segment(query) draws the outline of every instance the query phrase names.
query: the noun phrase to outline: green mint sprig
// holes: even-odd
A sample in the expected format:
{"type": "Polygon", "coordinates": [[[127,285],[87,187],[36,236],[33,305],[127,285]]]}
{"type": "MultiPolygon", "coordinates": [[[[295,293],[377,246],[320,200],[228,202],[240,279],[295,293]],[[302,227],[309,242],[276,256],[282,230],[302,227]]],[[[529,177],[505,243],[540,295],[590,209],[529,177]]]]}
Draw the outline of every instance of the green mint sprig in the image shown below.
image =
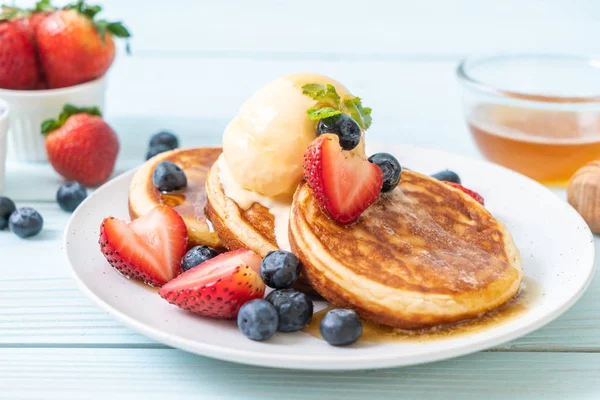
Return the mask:
{"type": "Polygon", "coordinates": [[[371,108],[363,107],[360,97],[351,97],[343,99],[340,97],[333,85],[329,84],[324,85],[311,83],[302,86],[303,94],[308,96],[317,101],[317,106],[309,108],[307,112],[311,120],[318,120],[330,117],[344,113],[353,118],[363,130],[368,129],[372,123],[371,108]]]}

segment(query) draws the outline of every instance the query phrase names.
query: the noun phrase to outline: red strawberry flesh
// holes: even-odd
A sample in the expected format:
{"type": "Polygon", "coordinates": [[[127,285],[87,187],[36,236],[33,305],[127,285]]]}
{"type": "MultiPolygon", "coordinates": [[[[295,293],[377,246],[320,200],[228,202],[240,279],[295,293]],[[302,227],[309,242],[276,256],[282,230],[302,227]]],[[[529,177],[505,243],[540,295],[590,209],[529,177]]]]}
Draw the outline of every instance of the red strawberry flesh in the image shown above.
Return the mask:
{"type": "Polygon", "coordinates": [[[312,190],[323,211],[338,223],[343,224],[354,222],[379,197],[383,181],[383,173],[379,167],[351,151],[344,151],[339,144],[339,139],[337,135],[325,134],[316,139],[306,151],[304,161],[305,179],[312,190]]]}
{"type": "Polygon", "coordinates": [[[260,277],[259,273],[261,258],[250,250],[240,249],[222,254],[199,265],[185,272],[159,289],[159,295],[171,303],[181,308],[207,317],[231,319],[236,317],[240,307],[247,301],[257,298],[263,298],[265,286],[260,277]]]}
{"type": "Polygon", "coordinates": [[[146,215],[128,224],[124,221],[113,218],[106,218],[102,224],[100,238],[101,249],[110,264],[125,276],[141,280],[153,286],[161,286],[177,276],[181,272],[180,261],[186,251],[187,243],[187,229],[183,220],[176,211],[169,207],[159,206],[146,215]]]}
{"type": "Polygon", "coordinates": [[[446,181],[443,182],[450,186],[459,190],[473,198],[475,200],[482,205],[484,205],[484,199],[480,194],[457,183],[446,181]]]}

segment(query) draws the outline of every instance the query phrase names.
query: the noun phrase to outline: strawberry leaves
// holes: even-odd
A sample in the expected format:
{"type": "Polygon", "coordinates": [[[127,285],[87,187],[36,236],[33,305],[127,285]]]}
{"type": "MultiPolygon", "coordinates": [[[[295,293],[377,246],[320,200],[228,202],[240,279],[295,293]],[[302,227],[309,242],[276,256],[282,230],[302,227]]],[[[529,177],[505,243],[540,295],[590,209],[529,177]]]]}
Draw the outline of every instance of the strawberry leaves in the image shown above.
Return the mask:
{"type": "Polygon", "coordinates": [[[30,11],[35,12],[52,12],[57,10],[57,8],[52,5],[50,0],[41,0],[36,3],[35,7],[30,11]]]}
{"type": "Polygon", "coordinates": [[[73,115],[84,113],[87,114],[101,117],[102,115],[98,107],[95,106],[91,107],[77,107],[71,104],[65,104],[62,111],[57,119],[49,119],[42,122],[41,127],[41,133],[45,135],[49,134],[53,131],[58,129],[63,126],[66,121],[73,115]]]}
{"type": "Polygon", "coordinates": [[[317,101],[317,106],[309,108],[307,112],[311,120],[319,120],[343,113],[347,114],[355,120],[360,126],[364,130],[368,129],[372,123],[371,108],[363,107],[360,97],[350,97],[342,99],[337,92],[334,86],[330,84],[323,85],[311,83],[302,86],[303,94],[308,96],[317,101]]]}
{"type": "MultiPolygon", "coordinates": [[[[84,0],[78,0],[77,3],[71,4],[66,6],[65,9],[75,10],[92,20],[100,37],[101,37],[103,41],[107,32],[116,37],[128,39],[132,36],[129,30],[120,21],[112,22],[103,19],[101,20],[94,20],[98,13],[102,11],[102,7],[99,5],[87,5],[84,0]]],[[[126,43],[126,52],[131,55],[129,40],[126,43]]]]}

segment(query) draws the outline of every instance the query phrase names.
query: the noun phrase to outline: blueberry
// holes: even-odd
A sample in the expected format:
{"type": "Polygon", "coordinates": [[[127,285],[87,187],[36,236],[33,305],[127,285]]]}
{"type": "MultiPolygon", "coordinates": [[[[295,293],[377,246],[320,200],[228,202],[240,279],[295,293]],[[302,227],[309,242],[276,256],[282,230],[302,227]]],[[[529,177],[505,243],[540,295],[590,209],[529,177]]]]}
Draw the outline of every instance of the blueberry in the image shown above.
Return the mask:
{"type": "Polygon", "coordinates": [[[157,145],[150,146],[148,151],[146,155],[146,160],[147,160],[161,153],[163,153],[172,150],[170,147],[163,144],[155,144],[157,145]]]}
{"type": "Polygon", "coordinates": [[[446,169],[446,170],[441,171],[430,176],[441,181],[445,181],[452,182],[459,184],[461,183],[461,179],[460,179],[459,175],[452,171],[446,169]]]}
{"type": "Polygon", "coordinates": [[[210,247],[203,245],[199,245],[201,246],[196,246],[189,250],[184,256],[181,261],[181,266],[183,271],[186,271],[218,255],[217,251],[216,251],[210,247]]]}
{"type": "Polygon", "coordinates": [[[179,144],[177,136],[172,133],[168,131],[160,131],[152,136],[149,143],[149,149],[159,144],[163,145],[167,147],[171,150],[178,148],[179,144]]]}
{"type": "Polygon", "coordinates": [[[369,161],[379,166],[383,173],[383,183],[381,192],[388,192],[394,189],[399,184],[402,168],[397,159],[392,155],[388,153],[377,153],[369,157],[369,161]]]}
{"type": "Polygon", "coordinates": [[[260,273],[262,279],[266,285],[275,289],[283,289],[291,287],[299,277],[301,266],[300,262],[296,256],[290,252],[282,250],[270,251],[261,262],[260,273]]]}
{"type": "Polygon", "coordinates": [[[5,230],[8,226],[8,220],[10,216],[16,209],[15,203],[7,197],[0,197],[0,230],[5,230]]]}
{"type": "Polygon", "coordinates": [[[317,135],[329,133],[333,133],[339,136],[339,141],[343,150],[351,150],[358,146],[361,139],[361,128],[355,120],[346,114],[339,114],[337,115],[319,120],[317,127],[317,135]]]}
{"type": "Polygon", "coordinates": [[[77,182],[68,182],[61,186],[58,190],[56,196],[57,202],[61,209],[68,212],[73,212],[81,203],[87,196],[87,191],[84,186],[77,182]]]}
{"type": "Polygon", "coordinates": [[[181,168],[172,162],[165,161],[158,164],[155,168],[153,174],[153,184],[160,192],[168,192],[181,189],[187,186],[187,179],[185,173],[181,168]]]}
{"type": "Polygon", "coordinates": [[[362,323],[358,315],[353,310],[345,309],[335,309],[328,312],[322,320],[320,326],[320,332],[322,337],[330,344],[336,346],[343,346],[352,344],[358,340],[362,334],[363,330],[362,323]]]}
{"type": "Polygon", "coordinates": [[[279,318],[278,330],[282,332],[292,332],[297,331],[303,328],[311,321],[313,313],[313,302],[307,295],[294,289],[284,289],[271,292],[265,299],[272,304],[278,312],[279,318]]]}
{"type": "Polygon", "coordinates": [[[277,311],[273,305],[264,299],[254,299],[244,304],[240,309],[237,318],[238,327],[244,335],[253,340],[261,341],[266,340],[273,336],[276,331],[278,326],[279,318],[277,311]]]}
{"type": "Polygon", "coordinates": [[[42,230],[43,224],[43,218],[36,210],[30,207],[24,207],[18,209],[11,214],[9,220],[9,228],[13,233],[22,238],[30,237],[36,235],[42,230]]]}

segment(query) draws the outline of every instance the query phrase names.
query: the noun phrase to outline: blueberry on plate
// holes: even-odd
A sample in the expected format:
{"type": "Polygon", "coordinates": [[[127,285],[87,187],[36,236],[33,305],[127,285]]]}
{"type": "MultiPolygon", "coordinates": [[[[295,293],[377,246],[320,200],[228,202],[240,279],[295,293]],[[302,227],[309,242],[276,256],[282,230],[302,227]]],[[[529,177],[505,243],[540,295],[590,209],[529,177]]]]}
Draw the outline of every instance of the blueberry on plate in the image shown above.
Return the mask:
{"type": "Polygon", "coordinates": [[[337,346],[346,346],[354,343],[361,337],[363,330],[362,323],[355,311],[347,309],[335,309],[328,312],[321,321],[320,328],[321,335],[330,345],[337,346]]]}
{"type": "Polygon", "coordinates": [[[157,145],[150,146],[148,151],[146,155],[146,160],[147,160],[161,153],[163,153],[172,150],[170,147],[163,144],[155,144],[157,145]]]}
{"type": "Polygon", "coordinates": [[[169,192],[181,189],[187,186],[187,178],[183,170],[178,166],[171,162],[165,161],[158,164],[155,168],[153,174],[153,184],[160,192],[169,192]]]}
{"type": "Polygon", "coordinates": [[[351,150],[357,147],[361,139],[361,128],[355,120],[346,114],[340,114],[319,120],[317,127],[317,135],[319,136],[323,134],[330,133],[338,135],[340,146],[345,150],[351,150]]]}
{"type": "Polygon", "coordinates": [[[81,203],[87,196],[87,191],[84,186],[77,182],[67,182],[60,187],[57,192],[56,196],[57,202],[61,209],[68,212],[73,212],[81,203]]]}
{"type": "Polygon", "coordinates": [[[458,174],[454,172],[447,169],[442,171],[441,171],[430,176],[441,181],[446,181],[461,184],[461,180],[458,174]]]}
{"type": "Polygon", "coordinates": [[[0,230],[5,230],[8,226],[8,220],[10,216],[16,209],[15,203],[7,197],[0,197],[0,230]]]}
{"type": "Polygon", "coordinates": [[[279,319],[278,314],[274,306],[264,299],[254,299],[244,304],[240,309],[237,318],[237,323],[240,330],[245,336],[253,340],[260,341],[266,340],[273,336],[277,330],[279,319]]]}
{"type": "Polygon", "coordinates": [[[37,234],[42,230],[43,224],[43,218],[36,210],[30,207],[24,207],[18,209],[11,214],[9,218],[9,227],[12,232],[21,238],[25,238],[33,236],[37,234]]]}
{"type": "Polygon", "coordinates": [[[311,321],[313,313],[313,302],[307,295],[294,289],[282,289],[271,292],[265,299],[272,304],[278,312],[279,318],[278,330],[282,332],[292,332],[297,331],[303,328],[311,321]]]}
{"type": "Polygon", "coordinates": [[[299,277],[301,266],[300,262],[296,256],[290,252],[282,250],[270,251],[261,262],[260,271],[261,278],[267,286],[276,289],[283,289],[291,287],[299,277]]]}
{"type": "Polygon", "coordinates": [[[212,248],[208,246],[202,245],[198,245],[187,251],[181,261],[181,267],[184,272],[204,262],[217,256],[218,252],[212,248]]]}
{"type": "Polygon", "coordinates": [[[152,136],[149,143],[149,149],[159,144],[168,147],[169,150],[172,150],[178,148],[179,144],[177,136],[172,133],[168,131],[160,131],[152,136]]]}
{"type": "Polygon", "coordinates": [[[383,153],[377,153],[368,158],[369,161],[379,166],[383,173],[383,183],[381,192],[388,192],[394,189],[399,184],[402,168],[397,159],[391,154],[381,152],[383,153]]]}

